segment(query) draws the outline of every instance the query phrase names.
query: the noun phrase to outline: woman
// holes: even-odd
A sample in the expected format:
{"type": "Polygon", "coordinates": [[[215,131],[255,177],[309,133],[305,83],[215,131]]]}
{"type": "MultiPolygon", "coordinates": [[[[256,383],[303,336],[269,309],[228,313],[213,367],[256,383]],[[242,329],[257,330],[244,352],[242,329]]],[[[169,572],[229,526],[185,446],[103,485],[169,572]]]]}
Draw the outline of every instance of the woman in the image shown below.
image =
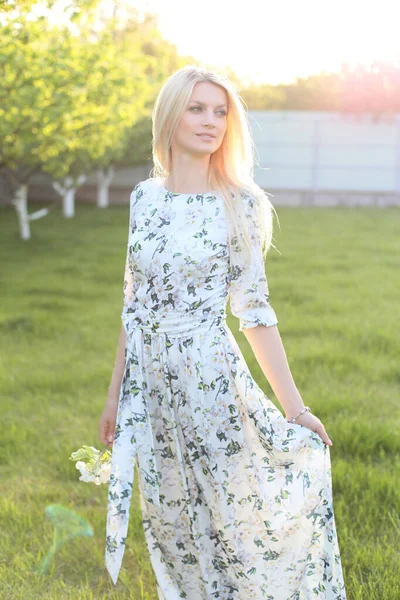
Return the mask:
{"type": "Polygon", "coordinates": [[[115,368],[100,425],[100,441],[114,446],[109,488],[106,545],[106,567],[116,584],[126,542],[135,461],[138,467],[140,498],[145,534],[160,599],[281,600],[342,600],[346,599],[332,504],[329,438],[321,421],[306,408],[293,380],[278,330],[276,314],[271,306],[263,261],[272,239],[272,206],[266,195],[253,181],[252,139],[240,97],[227,78],[190,65],[174,73],[161,88],[153,113],[153,176],[135,186],[130,199],[130,215],[121,330],[115,368]],[[254,381],[232,333],[226,323],[227,299],[284,411],[285,418],[254,381]]]}

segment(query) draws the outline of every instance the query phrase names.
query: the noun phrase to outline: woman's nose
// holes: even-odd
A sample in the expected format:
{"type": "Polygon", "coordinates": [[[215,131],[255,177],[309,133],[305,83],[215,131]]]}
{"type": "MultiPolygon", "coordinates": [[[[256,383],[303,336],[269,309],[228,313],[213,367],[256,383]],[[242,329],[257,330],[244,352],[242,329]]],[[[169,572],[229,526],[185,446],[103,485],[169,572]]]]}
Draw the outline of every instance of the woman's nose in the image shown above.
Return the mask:
{"type": "Polygon", "coordinates": [[[213,112],[209,113],[206,113],[204,118],[203,120],[203,124],[211,126],[211,125],[215,125],[215,116],[213,112]]]}

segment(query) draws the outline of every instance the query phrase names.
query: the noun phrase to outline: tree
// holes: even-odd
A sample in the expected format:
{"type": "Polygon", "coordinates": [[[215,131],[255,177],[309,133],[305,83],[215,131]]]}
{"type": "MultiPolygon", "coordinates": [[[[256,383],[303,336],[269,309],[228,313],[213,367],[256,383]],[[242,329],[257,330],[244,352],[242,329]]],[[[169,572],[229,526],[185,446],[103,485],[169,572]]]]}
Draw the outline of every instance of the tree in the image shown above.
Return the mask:
{"type": "Polygon", "coordinates": [[[106,163],[121,144],[126,130],[143,114],[150,90],[145,73],[146,64],[137,43],[134,63],[132,49],[129,58],[119,54],[110,31],[105,30],[96,36],[82,26],[77,36],[64,26],[52,27],[43,15],[33,19],[29,12],[31,4],[27,2],[25,11],[15,12],[2,24],[0,47],[0,96],[2,108],[0,114],[0,136],[4,139],[0,152],[0,170],[6,174],[15,195],[14,201],[24,224],[24,237],[29,237],[26,207],[26,190],[30,177],[37,172],[49,173],[55,180],[57,189],[64,195],[64,215],[72,217],[74,189],[83,178],[93,167],[106,163]]]}
{"type": "MultiPolygon", "coordinates": [[[[162,38],[158,28],[158,20],[156,16],[148,13],[140,20],[136,9],[122,0],[114,0],[114,10],[111,17],[103,17],[101,22],[103,29],[108,31],[112,37],[113,46],[118,57],[124,57],[132,72],[137,68],[138,54],[141,58],[146,81],[146,95],[140,116],[132,120],[127,126],[113,146],[102,157],[96,164],[98,185],[97,202],[98,206],[104,207],[108,206],[108,189],[115,171],[122,167],[129,167],[146,163],[151,160],[151,112],[156,96],[163,81],[170,73],[184,64],[184,59],[178,56],[176,47],[162,38]]],[[[145,89],[142,84],[141,90],[145,89]]]]}

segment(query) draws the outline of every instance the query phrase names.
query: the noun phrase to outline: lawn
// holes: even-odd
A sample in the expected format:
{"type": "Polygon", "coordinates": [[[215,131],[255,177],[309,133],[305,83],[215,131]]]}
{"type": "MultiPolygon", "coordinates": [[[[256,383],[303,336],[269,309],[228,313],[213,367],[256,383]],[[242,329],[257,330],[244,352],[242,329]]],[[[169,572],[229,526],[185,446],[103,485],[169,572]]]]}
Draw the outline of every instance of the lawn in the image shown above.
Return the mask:
{"type": "MultiPolygon", "coordinates": [[[[75,219],[64,219],[58,207],[41,220],[31,222],[32,240],[20,241],[14,209],[0,208],[0,347],[1,431],[0,460],[0,596],[1,600],[59,599],[84,600],[113,599],[156,600],[155,585],[142,530],[136,475],[127,546],[116,590],[104,567],[104,554],[107,487],[78,482],[79,473],[68,456],[84,443],[100,448],[98,425],[112,371],[120,326],[123,274],[128,227],[128,206],[100,210],[90,205],[78,205],[75,219]],[[40,578],[34,570],[52,546],[53,527],[44,514],[46,506],[57,503],[74,510],[94,526],[93,538],[76,537],[60,549],[47,575],[40,578]]],[[[394,208],[300,208],[278,207],[281,229],[276,225],[274,238],[281,254],[271,249],[267,262],[270,301],[278,316],[279,327],[293,375],[304,400],[322,420],[334,444],[331,450],[335,514],[349,600],[400,600],[400,452],[400,392],[399,211],[394,208]]],[[[229,315],[228,323],[236,335],[253,374],[268,396],[278,404],[235,318],[229,315]]]]}

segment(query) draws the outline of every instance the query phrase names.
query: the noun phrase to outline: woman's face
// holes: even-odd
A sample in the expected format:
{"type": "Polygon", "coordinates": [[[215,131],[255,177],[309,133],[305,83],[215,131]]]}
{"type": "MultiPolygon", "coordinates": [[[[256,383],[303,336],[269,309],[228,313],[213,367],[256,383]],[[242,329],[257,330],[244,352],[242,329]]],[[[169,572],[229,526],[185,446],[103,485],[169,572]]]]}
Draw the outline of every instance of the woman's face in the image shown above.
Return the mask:
{"type": "Polygon", "coordinates": [[[192,94],[176,131],[172,146],[174,148],[189,153],[199,155],[211,154],[219,148],[222,142],[227,126],[228,96],[225,90],[221,87],[213,83],[206,81],[195,84],[192,94]]]}

